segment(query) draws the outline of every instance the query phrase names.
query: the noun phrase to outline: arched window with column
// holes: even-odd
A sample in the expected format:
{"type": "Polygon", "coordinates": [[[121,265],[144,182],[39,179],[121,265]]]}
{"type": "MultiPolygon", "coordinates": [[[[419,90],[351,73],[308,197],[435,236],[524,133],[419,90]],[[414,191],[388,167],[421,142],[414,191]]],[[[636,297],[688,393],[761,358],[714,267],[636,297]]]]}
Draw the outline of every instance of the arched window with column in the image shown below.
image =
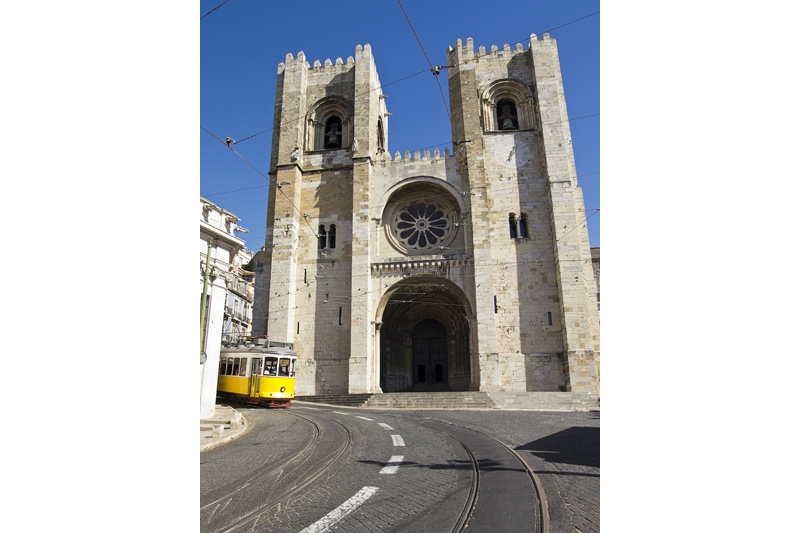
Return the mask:
{"type": "Polygon", "coordinates": [[[349,101],[337,96],[330,96],[321,99],[313,105],[307,115],[306,122],[306,151],[350,148],[353,141],[353,126],[352,122],[353,112],[353,106],[349,101]]]}
{"type": "Polygon", "coordinates": [[[334,249],[336,246],[336,227],[333,223],[327,228],[323,225],[319,225],[318,236],[318,249],[322,250],[327,249],[334,249]]]}
{"type": "Polygon", "coordinates": [[[493,82],[484,88],[481,94],[482,118],[484,132],[497,132],[523,130],[535,130],[537,126],[534,105],[534,97],[530,88],[520,81],[511,79],[501,79],[493,82]]]}
{"type": "Polygon", "coordinates": [[[518,216],[514,213],[509,214],[509,222],[510,238],[515,239],[524,239],[529,237],[528,228],[528,218],[527,214],[523,213],[518,216]]]}

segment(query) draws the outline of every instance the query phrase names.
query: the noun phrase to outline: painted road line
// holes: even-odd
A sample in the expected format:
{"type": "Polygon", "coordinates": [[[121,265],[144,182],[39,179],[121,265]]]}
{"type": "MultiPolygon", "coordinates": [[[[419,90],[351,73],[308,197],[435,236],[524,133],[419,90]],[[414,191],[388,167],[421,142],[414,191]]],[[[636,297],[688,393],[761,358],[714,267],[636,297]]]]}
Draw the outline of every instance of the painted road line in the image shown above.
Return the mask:
{"type": "Polygon", "coordinates": [[[404,440],[403,439],[401,435],[391,435],[391,437],[393,441],[393,446],[405,446],[404,440]]]}
{"type": "Polygon", "coordinates": [[[378,474],[395,474],[397,471],[402,461],[404,456],[392,456],[387,464],[378,474]]]}
{"type": "Polygon", "coordinates": [[[302,409],[319,410],[319,408],[315,408],[304,406],[300,406],[298,405],[293,407],[297,408],[302,409]]]}
{"type": "Polygon", "coordinates": [[[320,533],[324,531],[328,531],[333,525],[351,513],[366,501],[379,490],[378,487],[365,486],[357,493],[338,507],[310,526],[301,531],[300,533],[320,533]]]}
{"type": "Polygon", "coordinates": [[[356,416],[356,418],[357,418],[369,421],[373,421],[375,420],[366,417],[360,416],[356,416]]]}
{"type": "Polygon", "coordinates": [[[349,413],[340,412],[336,411],[333,411],[333,413],[337,414],[346,415],[344,416],[349,416],[349,413]]]}
{"type": "Polygon", "coordinates": [[[383,423],[378,423],[378,425],[387,430],[393,430],[393,428],[387,424],[383,423]]]}

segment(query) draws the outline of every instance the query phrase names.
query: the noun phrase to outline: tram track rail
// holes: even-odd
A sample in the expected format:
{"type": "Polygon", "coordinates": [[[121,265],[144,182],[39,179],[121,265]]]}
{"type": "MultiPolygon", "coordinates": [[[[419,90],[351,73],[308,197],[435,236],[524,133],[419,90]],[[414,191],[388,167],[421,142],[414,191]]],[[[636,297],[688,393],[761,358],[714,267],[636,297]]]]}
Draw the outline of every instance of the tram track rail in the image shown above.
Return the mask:
{"type": "Polygon", "coordinates": [[[319,424],[312,420],[308,420],[313,428],[312,436],[308,440],[303,448],[296,451],[291,455],[280,459],[279,463],[265,465],[254,470],[248,478],[244,479],[240,479],[226,486],[210,491],[203,499],[201,496],[201,504],[200,511],[202,511],[231,498],[237,494],[247,489],[252,485],[259,482],[266,481],[274,475],[286,470],[288,465],[298,466],[304,462],[302,458],[307,457],[306,453],[316,445],[320,435],[320,429],[319,424]],[[204,501],[210,498],[216,498],[211,501],[204,501]],[[224,493],[220,495],[222,491],[229,491],[224,493]],[[235,490],[232,486],[236,486],[235,490]]]}
{"type": "Polygon", "coordinates": [[[472,481],[466,501],[460,514],[453,527],[451,528],[450,533],[460,533],[465,530],[477,503],[480,484],[480,470],[478,461],[473,452],[467,444],[453,434],[423,423],[417,422],[427,427],[446,434],[460,444],[466,453],[470,460],[472,471],[472,481]]]}
{"type": "MultiPolygon", "coordinates": [[[[460,533],[466,530],[477,505],[480,495],[480,486],[481,482],[480,465],[472,448],[462,439],[451,432],[415,418],[394,414],[393,416],[414,422],[445,434],[459,443],[469,457],[473,471],[472,483],[462,511],[452,529],[450,533],[460,533]]],[[[479,434],[492,440],[510,452],[524,469],[533,484],[533,496],[536,519],[535,533],[550,533],[549,515],[545,494],[540,481],[531,467],[520,454],[509,445],[486,432],[462,426],[443,420],[434,420],[439,423],[479,434]]],[[[431,417],[424,420],[434,421],[431,417]]]]}
{"type": "MultiPolygon", "coordinates": [[[[307,469],[307,473],[299,476],[290,487],[283,488],[279,494],[269,498],[267,501],[234,520],[216,529],[200,529],[204,533],[227,533],[233,531],[250,522],[257,519],[263,514],[291,498],[300,494],[316,481],[332,470],[353,448],[353,435],[351,429],[334,418],[318,414],[318,416],[343,428],[346,439],[340,447],[321,461],[307,469]]],[[[318,423],[308,417],[294,412],[287,413],[308,422],[315,428],[313,437],[300,452],[294,453],[288,458],[281,460],[279,465],[267,467],[239,484],[236,489],[227,494],[216,497],[214,501],[204,504],[200,511],[210,511],[205,518],[206,525],[211,522],[218,509],[223,509],[236,498],[256,489],[258,485],[268,480],[275,474],[294,469],[310,461],[309,454],[320,441],[321,428],[318,423]]]]}

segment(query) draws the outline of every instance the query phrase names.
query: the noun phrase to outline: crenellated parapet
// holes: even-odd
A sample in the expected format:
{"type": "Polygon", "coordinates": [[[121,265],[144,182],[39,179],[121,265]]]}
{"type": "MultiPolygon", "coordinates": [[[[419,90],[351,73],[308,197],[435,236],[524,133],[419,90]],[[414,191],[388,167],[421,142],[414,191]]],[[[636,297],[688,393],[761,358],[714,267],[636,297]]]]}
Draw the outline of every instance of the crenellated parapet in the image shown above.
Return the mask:
{"type": "Polygon", "coordinates": [[[322,62],[318,59],[314,60],[313,65],[308,62],[303,51],[299,52],[296,59],[291,52],[286,55],[285,61],[278,64],[278,74],[282,73],[288,68],[303,65],[307,69],[317,72],[328,69],[337,72],[352,66],[357,63],[364,63],[369,64],[371,73],[377,80],[377,70],[371,50],[371,46],[367,44],[363,46],[359,44],[355,49],[355,60],[353,56],[348,56],[346,62],[339,56],[333,62],[329,57],[322,62]]]}
{"type": "Polygon", "coordinates": [[[329,68],[339,71],[344,68],[354,65],[355,61],[352,56],[348,56],[346,63],[339,56],[333,63],[329,57],[322,63],[318,60],[314,61],[313,66],[307,61],[303,51],[300,51],[296,59],[291,52],[287,54],[284,62],[279,63],[277,73],[281,74],[288,68],[301,65],[307,69],[317,71],[329,68]]]}
{"type": "Polygon", "coordinates": [[[501,48],[494,44],[490,46],[488,53],[485,46],[481,45],[475,54],[473,38],[469,37],[464,44],[460,38],[455,42],[455,48],[451,47],[448,50],[448,61],[452,63],[455,61],[462,63],[466,61],[474,61],[504,59],[509,59],[515,55],[529,51],[531,46],[547,46],[556,41],[551,39],[548,33],[543,33],[541,39],[538,39],[536,34],[531,34],[527,49],[521,42],[515,44],[513,48],[508,44],[504,44],[501,48]]]}
{"type": "Polygon", "coordinates": [[[449,149],[445,147],[443,154],[436,148],[432,155],[429,149],[425,149],[421,154],[419,150],[415,150],[413,154],[407,150],[402,155],[400,151],[396,151],[393,158],[387,151],[378,161],[379,163],[404,164],[417,164],[425,162],[445,160],[455,157],[449,153],[449,149]]]}

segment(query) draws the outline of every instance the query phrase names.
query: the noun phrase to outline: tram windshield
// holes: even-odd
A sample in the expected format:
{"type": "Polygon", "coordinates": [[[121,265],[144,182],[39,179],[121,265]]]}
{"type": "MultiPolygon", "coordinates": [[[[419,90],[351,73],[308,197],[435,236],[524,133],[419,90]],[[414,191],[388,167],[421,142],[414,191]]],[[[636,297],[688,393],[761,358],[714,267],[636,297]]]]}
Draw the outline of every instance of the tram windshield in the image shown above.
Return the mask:
{"type": "Polygon", "coordinates": [[[278,361],[277,357],[264,357],[264,370],[263,374],[266,375],[275,376],[277,375],[278,361]]]}

